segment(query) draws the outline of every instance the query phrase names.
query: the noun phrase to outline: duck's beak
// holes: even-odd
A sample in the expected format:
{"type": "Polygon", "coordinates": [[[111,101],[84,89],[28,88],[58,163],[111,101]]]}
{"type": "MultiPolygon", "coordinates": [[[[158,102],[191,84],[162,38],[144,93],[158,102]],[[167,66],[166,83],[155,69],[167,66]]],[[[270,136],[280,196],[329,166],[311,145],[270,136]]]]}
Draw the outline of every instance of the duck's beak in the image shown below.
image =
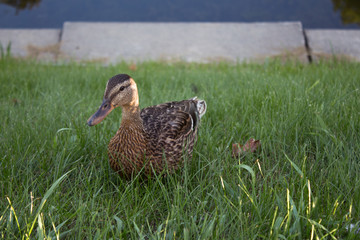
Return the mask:
{"type": "Polygon", "coordinates": [[[109,100],[105,99],[104,98],[103,102],[96,113],[95,113],[88,119],[87,123],[89,126],[93,126],[96,125],[102,121],[114,108],[114,107],[110,102],[109,100]]]}

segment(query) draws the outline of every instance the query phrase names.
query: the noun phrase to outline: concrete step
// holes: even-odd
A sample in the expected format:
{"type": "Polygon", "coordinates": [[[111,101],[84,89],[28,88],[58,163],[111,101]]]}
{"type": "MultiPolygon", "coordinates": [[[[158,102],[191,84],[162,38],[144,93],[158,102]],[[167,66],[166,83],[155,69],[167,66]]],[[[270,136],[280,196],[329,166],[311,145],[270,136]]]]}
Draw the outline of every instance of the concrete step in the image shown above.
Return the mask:
{"type": "Polygon", "coordinates": [[[296,54],[296,58],[306,59],[305,44],[301,22],[257,23],[119,23],[65,22],[62,37],[61,51],[64,57],[76,60],[102,61],[106,62],[160,60],[170,61],[205,62],[223,60],[233,61],[262,60],[269,57],[296,54]]]}
{"type": "Polygon", "coordinates": [[[343,58],[351,60],[360,61],[360,30],[322,30],[324,29],[316,30],[311,30],[305,30],[308,41],[309,46],[311,50],[311,55],[314,60],[317,61],[320,59],[327,59],[336,57],[339,58],[343,58]]]}
{"type": "Polygon", "coordinates": [[[55,60],[59,52],[60,46],[59,44],[61,31],[60,29],[0,29],[0,43],[3,50],[6,50],[7,46],[11,43],[10,48],[12,56],[17,57],[27,57],[34,58],[40,60],[55,60]]]}

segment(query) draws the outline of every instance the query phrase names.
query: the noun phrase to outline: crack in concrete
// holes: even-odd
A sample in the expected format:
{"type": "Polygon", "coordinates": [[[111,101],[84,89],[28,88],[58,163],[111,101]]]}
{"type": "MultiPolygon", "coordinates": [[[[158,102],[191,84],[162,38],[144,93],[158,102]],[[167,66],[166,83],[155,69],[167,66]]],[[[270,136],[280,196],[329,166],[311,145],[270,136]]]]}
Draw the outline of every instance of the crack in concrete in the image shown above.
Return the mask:
{"type": "Polygon", "coordinates": [[[306,33],[305,29],[302,29],[303,37],[304,37],[305,47],[307,54],[307,58],[310,64],[311,62],[312,64],[313,60],[311,49],[308,38],[306,34],[306,33]]]}

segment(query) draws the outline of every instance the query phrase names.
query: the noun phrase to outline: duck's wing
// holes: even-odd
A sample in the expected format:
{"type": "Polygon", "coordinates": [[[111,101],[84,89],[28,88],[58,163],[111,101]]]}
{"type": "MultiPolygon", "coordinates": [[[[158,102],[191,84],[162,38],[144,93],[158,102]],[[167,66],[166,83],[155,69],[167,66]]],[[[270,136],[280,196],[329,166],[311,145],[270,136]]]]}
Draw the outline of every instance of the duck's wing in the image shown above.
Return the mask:
{"type": "Polygon", "coordinates": [[[160,143],[160,145],[162,141],[169,141],[178,139],[188,135],[194,130],[196,130],[198,123],[198,114],[196,106],[196,102],[191,100],[183,100],[183,101],[163,103],[158,105],[145,108],[141,111],[140,115],[143,121],[144,128],[151,140],[151,141],[160,143]]]}
{"type": "Polygon", "coordinates": [[[202,114],[200,114],[198,109],[199,102],[195,99],[193,99],[175,102],[170,102],[146,108],[141,111],[140,115],[142,119],[145,132],[148,138],[148,143],[146,151],[146,156],[151,156],[150,160],[153,166],[160,168],[164,167],[162,159],[165,153],[167,167],[171,169],[175,169],[177,168],[181,158],[184,154],[191,159],[194,143],[196,142],[197,134],[197,130],[199,123],[200,116],[204,115],[206,108],[205,101],[200,109],[202,114]]]}

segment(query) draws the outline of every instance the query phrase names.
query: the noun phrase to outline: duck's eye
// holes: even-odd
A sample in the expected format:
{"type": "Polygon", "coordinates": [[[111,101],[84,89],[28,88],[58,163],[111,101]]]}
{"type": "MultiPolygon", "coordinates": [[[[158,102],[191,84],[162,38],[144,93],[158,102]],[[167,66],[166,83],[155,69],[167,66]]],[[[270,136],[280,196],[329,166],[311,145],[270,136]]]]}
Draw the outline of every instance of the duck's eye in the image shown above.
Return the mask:
{"type": "Polygon", "coordinates": [[[120,91],[122,91],[126,88],[123,86],[122,86],[120,87],[120,91]]]}

